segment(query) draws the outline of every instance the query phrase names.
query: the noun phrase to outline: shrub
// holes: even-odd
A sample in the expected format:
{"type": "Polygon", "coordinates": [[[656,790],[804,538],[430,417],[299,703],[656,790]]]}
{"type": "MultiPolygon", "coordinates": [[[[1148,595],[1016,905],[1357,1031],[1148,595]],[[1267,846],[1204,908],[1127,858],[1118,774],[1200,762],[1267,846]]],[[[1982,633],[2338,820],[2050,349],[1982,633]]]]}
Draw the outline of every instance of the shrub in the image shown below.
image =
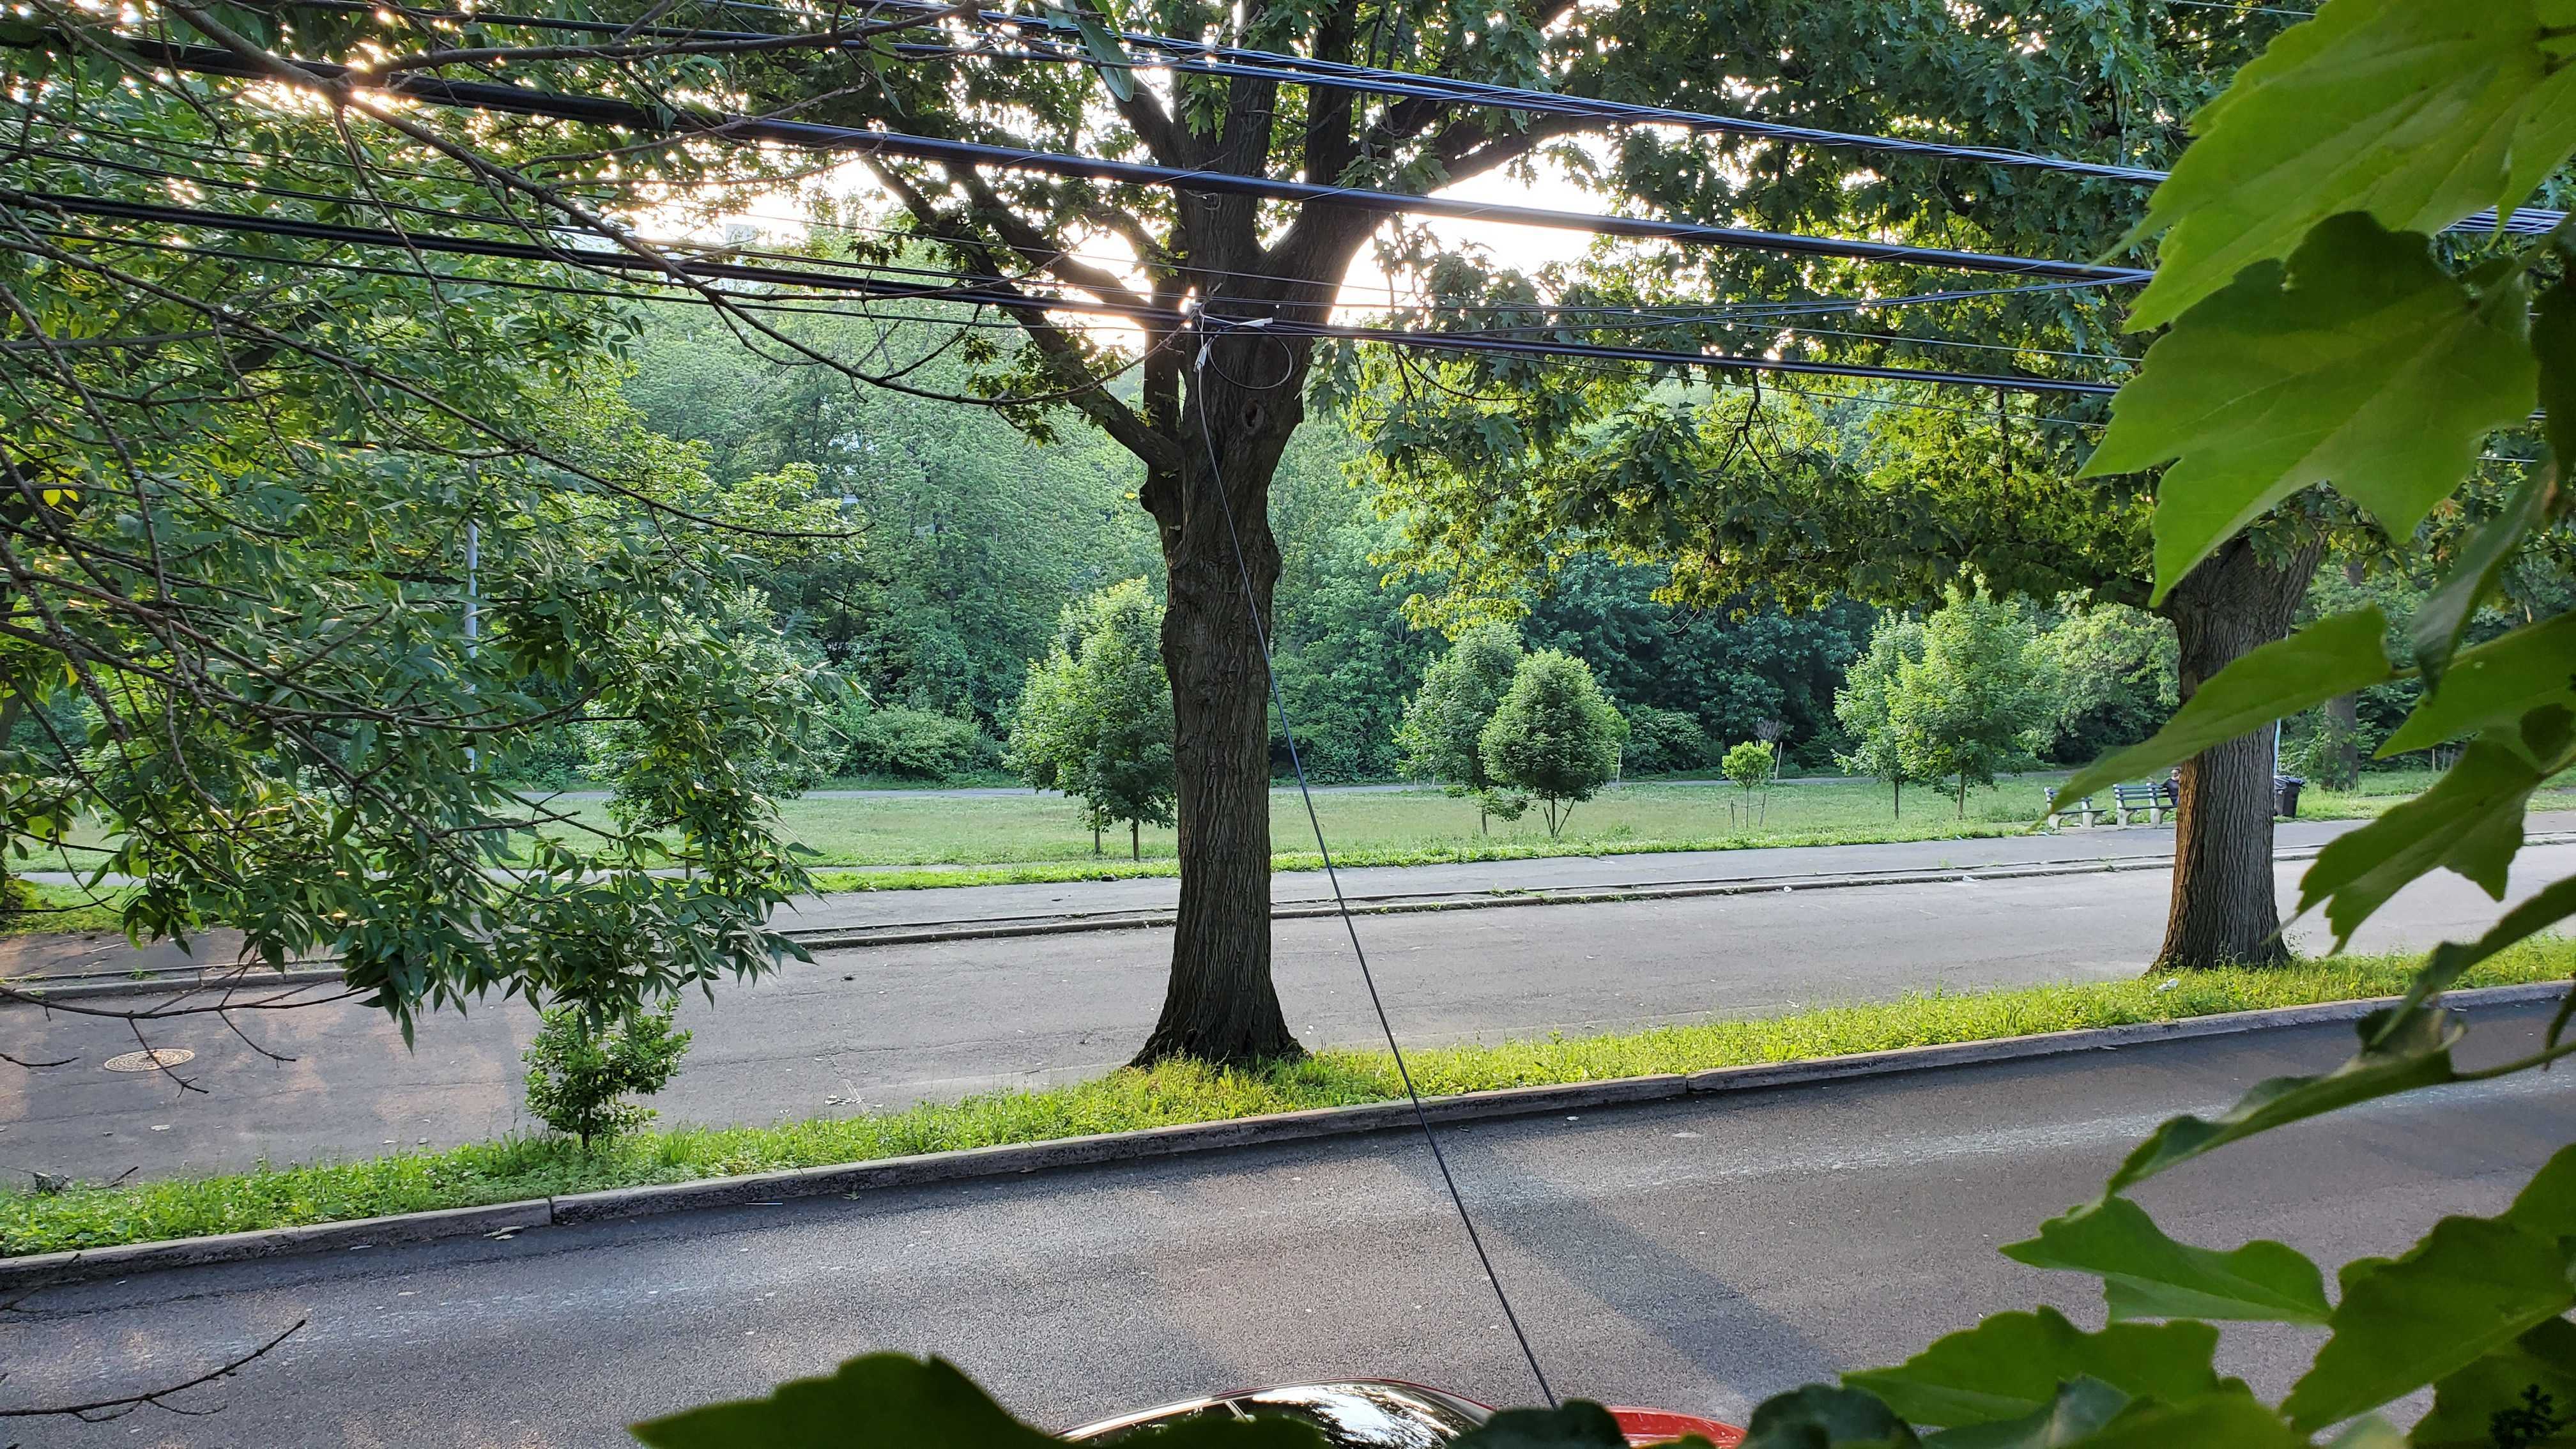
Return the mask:
{"type": "Polygon", "coordinates": [[[852,775],[880,775],[934,781],[973,776],[999,767],[1001,749],[976,723],[933,711],[902,706],[878,707],[856,702],[836,722],[845,742],[840,755],[841,773],[852,775]]]}
{"type": "Polygon", "coordinates": [[[1702,768],[1710,761],[1711,741],[1697,720],[1684,712],[1636,703],[1623,709],[1630,730],[1622,761],[1623,774],[1632,775],[1678,772],[1702,768]]]}
{"type": "Polygon", "coordinates": [[[528,1110],[554,1131],[576,1137],[584,1148],[653,1119],[655,1112],[626,1099],[630,1096],[655,1094],[670,1082],[691,1039],[690,1032],[672,1030],[676,1004],[667,1002],[658,1012],[639,1012],[604,1022],[583,1006],[560,1006],[543,1012],[539,1031],[522,1059],[528,1064],[525,1087],[528,1110]]]}

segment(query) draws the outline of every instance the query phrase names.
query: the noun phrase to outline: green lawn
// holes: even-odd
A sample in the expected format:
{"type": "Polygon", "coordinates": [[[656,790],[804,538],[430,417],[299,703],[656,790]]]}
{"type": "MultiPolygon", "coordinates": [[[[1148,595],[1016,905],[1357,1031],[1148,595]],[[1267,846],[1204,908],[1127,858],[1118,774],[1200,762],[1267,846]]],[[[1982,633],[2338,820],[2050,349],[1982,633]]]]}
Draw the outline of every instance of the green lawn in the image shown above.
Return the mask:
{"type": "MultiPolygon", "coordinates": [[[[1535,811],[1518,821],[1492,821],[1480,833],[1475,803],[1430,791],[1323,793],[1314,798],[1335,858],[1349,864],[1397,864],[1444,860],[1970,837],[2020,831],[2039,817],[2048,785],[2033,777],[1970,792],[1963,818],[1949,794],[1910,787],[1901,819],[1892,814],[1888,788],[1878,783],[1783,785],[1751,798],[1733,787],[1661,783],[1623,784],[1576,808],[1562,836],[1552,841],[1535,811]]],[[[823,866],[1069,864],[1127,862],[1129,843],[1122,828],[1103,841],[1108,855],[1097,857],[1073,801],[1033,794],[998,797],[899,795],[795,800],[781,807],[787,832],[823,866]]],[[[2307,792],[2300,813],[2309,818],[2352,818],[2375,814],[2430,783],[2429,771],[2368,776],[2359,793],[2307,792]]],[[[1271,799],[1273,839],[1284,869],[1313,863],[1313,836],[1297,794],[1281,790],[1271,799]]],[[[1148,828],[1140,837],[1145,862],[1170,862],[1175,852],[1171,830],[1148,828]]],[[[2534,809],[2576,808],[2576,794],[2558,790],[2537,798],[2534,809]]]]}
{"type": "Polygon", "coordinates": [[[0,935],[58,933],[122,932],[119,905],[127,892],[104,891],[95,896],[79,888],[44,885],[22,885],[26,903],[19,909],[0,915],[0,935]]]}
{"type": "MultiPolygon", "coordinates": [[[[636,1134],[587,1152],[562,1139],[516,1138],[431,1153],[43,1194],[0,1192],[0,1254],[13,1255],[507,1201],[621,1185],[658,1183],[1398,1099],[1402,1093],[1385,1053],[1334,1050],[1258,1072],[1229,1072],[1180,1063],[1042,1091],[1005,1091],[888,1114],[816,1119],[773,1127],[688,1129],[636,1134]]],[[[1919,996],[1889,1003],[1822,1008],[1777,1017],[1578,1038],[1563,1037],[1421,1050],[1407,1057],[1425,1095],[1669,1073],[2395,994],[2418,964],[2413,957],[2347,957],[2272,970],[2193,972],[2170,978],[1919,996]]],[[[2464,987],[2556,980],[2576,969],[2576,943],[2545,939],[2505,953],[2468,973],[2464,987]]]]}
{"type": "MultiPolygon", "coordinates": [[[[1561,836],[1551,839],[1535,811],[1518,821],[1493,820],[1480,832],[1475,803],[1430,790],[1320,793],[1315,802],[1337,863],[1355,866],[1980,837],[2020,833],[2038,818],[2049,782],[2033,776],[1970,792],[1964,817],[1950,794],[1910,786],[1901,819],[1892,813],[1888,788],[1876,783],[1792,784],[1749,797],[1734,787],[1655,782],[1620,785],[1577,807],[1561,836]]],[[[1033,792],[981,797],[889,792],[784,801],[782,821],[827,891],[1176,875],[1173,831],[1149,828],[1141,834],[1142,861],[1130,861],[1124,830],[1111,832],[1098,856],[1074,802],[1033,792]]],[[[2355,793],[2308,791],[2300,808],[2305,818],[2358,818],[2376,814],[2430,784],[2431,771],[2369,774],[2355,793]]],[[[1292,790],[1271,795],[1274,865],[1281,869],[1312,869],[1319,863],[1303,804],[1292,790]]],[[[45,922],[39,914],[0,929],[93,929],[113,923],[101,912],[45,922]]],[[[2534,797],[2534,810],[2576,809],[2576,791],[2559,788],[2534,797]]],[[[603,801],[564,802],[577,816],[604,819],[603,801]]]]}

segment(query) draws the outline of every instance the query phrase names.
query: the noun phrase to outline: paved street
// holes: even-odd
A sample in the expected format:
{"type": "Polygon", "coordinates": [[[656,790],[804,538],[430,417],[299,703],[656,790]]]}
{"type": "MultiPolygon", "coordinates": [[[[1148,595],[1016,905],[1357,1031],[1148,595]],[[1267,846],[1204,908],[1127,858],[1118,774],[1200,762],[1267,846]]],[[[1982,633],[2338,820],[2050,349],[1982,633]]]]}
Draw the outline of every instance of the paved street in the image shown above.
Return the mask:
{"type": "MultiPolygon", "coordinates": [[[[310,1327],[239,1380],[182,1401],[220,1415],[34,1426],[26,1442],[51,1446],[610,1446],[623,1420],[764,1387],[875,1348],[936,1352],[954,1358],[1025,1414],[1054,1425],[1247,1382],[1368,1373],[1414,1377],[1510,1402],[1531,1394],[1416,1137],[1393,1134],[1171,1161],[405,1248],[170,1273],[45,1293],[0,1319],[1,1405],[96,1395],[187,1377],[307,1317],[310,1327]]],[[[2319,1028],[1448,1129],[1452,1161],[1549,1368],[1565,1391],[1739,1418],[1758,1397],[1843,1368],[1888,1361],[1984,1312],[2047,1300],[2098,1323],[2084,1280],[2022,1268],[1992,1251],[2096,1189],[2129,1144],[2167,1113],[2217,1108],[2260,1077],[2326,1068],[2348,1050],[2348,1028],[2319,1028]]],[[[2332,1263],[2399,1249],[2445,1211],[2494,1212],[2576,1121],[2576,1075],[2558,1071],[2417,1096],[2299,1125],[2148,1185],[2139,1196],[2177,1236],[2224,1247],[2259,1231],[2332,1263]]],[[[2309,1334],[2231,1325],[2222,1365],[2277,1395],[2309,1334]]],[[[2484,1014],[2466,1057],[2485,1061],[2536,1038],[2544,1010],[2484,1014]]]]}
{"type": "MultiPolygon", "coordinates": [[[[2160,940],[2168,884],[2160,871],[1966,883],[1898,885],[1613,904],[1540,906],[1365,918],[1360,926],[1401,1034],[1416,1044],[1588,1032],[1751,1015],[1923,991],[2134,975],[2160,940]]],[[[183,1071],[206,1091],[184,1094],[157,1074],[101,1071],[101,1062],[135,1046],[125,1025],[17,1008],[0,1010],[0,1050],[23,1059],[77,1058],[41,1076],[0,1070],[0,1171],[159,1175],[481,1140],[519,1127],[521,1056],[534,1022],[521,1006],[426,1018],[409,1053],[386,1019],[349,1004],[246,1019],[245,1032],[293,1061],[272,1063],[210,1017],[156,1026],[153,1042],[198,1053],[183,1071]]],[[[811,966],[683,1006],[696,1040],[682,1074],[655,1104],[673,1122],[762,1122],[841,1113],[1099,1074],[1135,1050],[1158,1011],[1168,960],[1167,932],[1139,930],[827,951],[811,966]]],[[[1292,1024],[1308,1044],[1368,1044],[1377,1034],[1338,923],[1289,919],[1276,927],[1278,980],[1292,1024]]],[[[2484,927],[2500,909],[2460,879],[2445,874],[2410,889],[2381,912],[2356,944],[2364,950],[2423,945],[2484,927]]],[[[2516,894],[2576,871],[2576,844],[2527,849],[2515,875],[2516,894]]],[[[2051,842],[1945,842],[1954,862],[1975,846],[2022,848],[2051,842]]],[[[2282,864],[2282,900],[2293,900],[2300,863],[2282,864]]],[[[1550,862],[1571,872],[1619,863],[1550,862]]],[[[1920,857],[1924,847],[1866,847],[1870,849],[1920,857]]],[[[2313,926],[2295,939],[2322,948],[2313,926]]]]}

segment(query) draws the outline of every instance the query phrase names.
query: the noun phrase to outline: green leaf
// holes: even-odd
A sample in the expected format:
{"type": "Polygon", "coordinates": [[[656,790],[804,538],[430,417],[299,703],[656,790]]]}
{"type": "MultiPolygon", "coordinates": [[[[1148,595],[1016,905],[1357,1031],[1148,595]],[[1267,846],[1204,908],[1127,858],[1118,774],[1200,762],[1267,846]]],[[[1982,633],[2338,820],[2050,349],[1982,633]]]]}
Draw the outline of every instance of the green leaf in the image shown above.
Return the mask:
{"type": "Polygon", "coordinates": [[[1873,1395],[1854,1389],[1812,1385],[1767,1399],[1755,1409],[1740,1449],[1914,1449],[1920,1443],[1910,1426],[1873,1395]]]}
{"type": "Polygon", "coordinates": [[[2354,1422],[2329,1441],[2329,1449],[2409,1449],[2409,1437],[2378,1417],[2370,1416],[2354,1422]]]}
{"type": "Polygon", "coordinates": [[[2142,371],[2113,399],[2113,424],[2083,470],[2086,476],[2140,472],[2177,459],[2160,482],[2153,523],[2156,600],[2211,551],[2282,500],[2324,481],[2373,514],[2391,537],[2406,538],[2432,507],[2457,487],[2490,431],[2525,419],[2536,396],[2537,364],[2527,343],[2524,288],[2511,278],[2483,299],[2441,269],[2422,234],[2389,232],[2365,215],[2347,214],[2319,224],[2286,266],[2264,263],[2195,308],[2149,350],[2142,371]]]}
{"type": "Polygon", "coordinates": [[[2446,942],[2437,947],[2419,972],[2391,1020],[2402,1021],[2412,1018],[2413,1009],[2460,978],[2470,967],[2576,913],[2576,876],[2548,886],[2507,912],[2488,932],[2473,943],[2446,942]]]}
{"type": "Polygon", "coordinates": [[[2531,342],[2539,368],[2538,378],[2539,400],[2546,413],[2544,436],[2562,471],[2567,460],[2576,459],[2576,284],[2563,280],[2542,292],[2536,300],[2531,342]]]}
{"type": "Polygon", "coordinates": [[[1481,1427],[1455,1441],[1454,1449],[1625,1449],[1628,1440],[1615,1419],[1597,1403],[1573,1399],[1553,1410],[1523,1409],[1501,1411],[1481,1427]]]}
{"type": "Polygon", "coordinates": [[[1074,4],[1061,8],[1076,26],[1103,82],[1118,101],[1132,101],[1136,93],[1132,70],[1133,60],[1122,43],[1092,6],[1100,0],[1074,0],[1074,4]]]}
{"type": "Polygon", "coordinates": [[[2424,794],[2398,805],[2367,824],[2330,841],[2302,877],[2300,911],[2324,901],[2339,950],[2363,922],[2401,888],[2433,870],[2447,867],[2481,887],[2493,899],[2502,900],[2511,863],[2521,847],[2526,806],[2547,776],[2518,750],[2482,736],[2424,794]]]}
{"type": "Polygon", "coordinates": [[[838,1449],[855,1444],[885,1444],[914,1449],[1038,1449],[1059,1443],[1051,1436],[1016,1421],[956,1367],[941,1359],[919,1360],[901,1354],[874,1354],[846,1361],[832,1376],[784,1382],[767,1397],[710,1405],[630,1427],[636,1438],[653,1449],[838,1449]]]}
{"type": "MultiPolygon", "coordinates": [[[[2556,463],[2532,471],[2513,491],[2501,513],[2478,527],[2461,551],[2448,576],[2418,608],[2408,626],[2415,657],[2429,689],[2437,691],[2444,685],[2459,638],[2524,540],[2544,525],[2555,512],[2560,495],[2556,463]]],[[[2552,418],[2565,416],[2571,429],[2576,429],[2576,398],[2563,414],[2553,405],[2552,418]]],[[[2549,392],[2547,364],[2544,360],[2543,392],[2549,392]]],[[[2566,385],[2576,390],[2576,376],[2569,377],[2566,385]]]]}
{"type": "Polygon", "coordinates": [[[2318,621],[2288,638],[2253,650],[2206,681],[2156,734],[2142,743],[2110,754],[2078,773],[2053,797],[2059,806],[2121,782],[2147,777],[2278,719],[2394,677],[2385,650],[2386,618],[2376,606],[2318,621]]]}
{"type": "Polygon", "coordinates": [[[2531,712],[2551,704],[2576,705],[2576,611],[2513,631],[2455,656],[2439,687],[2423,700],[2378,753],[2381,758],[2517,722],[2531,712]]]}
{"type": "Polygon", "coordinates": [[[2096,1379],[2130,1396],[2180,1400],[2217,1390],[2220,1381],[2212,1366],[2218,1332],[2203,1322],[2160,1324],[2115,1323],[2099,1333],[2084,1333],[2051,1307],[2034,1311],[1995,1314],[1970,1329],[1947,1335],[1897,1367],[1845,1374],[1845,1385],[1872,1393],[1911,1424],[1945,1427],[2022,1419],[2049,1409],[2065,1384],[2080,1378],[2096,1379]]]}
{"type": "Polygon", "coordinates": [[[2450,1051],[2464,1031],[2447,1013],[2426,1010],[2374,1012],[2357,1025],[2363,1049],[2331,1072],[2314,1076],[2272,1078],[2259,1083],[2214,1121],[2189,1114],[2167,1120],[2125,1160],[2105,1189],[2111,1194],[2214,1149],[2305,1118],[2367,1100],[2455,1080],[2450,1051]]]}
{"type": "Polygon", "coordinates": [[[2226,1253],[2179,1243],[2163,1233],[2141,1207],[2124,1198],[2108,1196],[2042,1224],[2038,1238],[2006,1246],[2003,1254],[2031,1266],[2101,1276],[2114,1321],[2146,1317],[2324,1323],[2329,1313],[2321,1271],[2302,1255],[2280,1243],[2258,1240],[2226,1253]]]}
{"type": "Polygon", "coordinates": [[[2563,1318],[2553,1318],[2436,1382],[2434,1409],[2414,1427],[2410,1442],[2419,1449],[2488,1449],[2502,1437],[2496,1433],[2499,1415],[2526,1432],[2518,1442],[2531,1446],[2576,1444],[2576,1375],[2576,1325],[2563,1318]]]}
{"type": "Polygon", "coordinates": [[[2094,1435],[2081,1441],[2084,1449],[2248,1449],[2307,1449],[2308,1441],[2238,1384],[2178,1405],[2147,1401],[2135,1402],[2094,1435]]]}
{"type": "Polygon", "coordinates": [[[2346,1266],[2329,1339],[2282,1406],[2294,1424],[2309,1430],[2358,1414],[2457,1373],[2576,1305],[2567,1240],[2576,1236],[2576,1148],[2568,1148],[2545,1165],[2505,1213],[2495,1218],[2448,1217],[2401,1258],[2363,1260],[2346,1266]]]}
{"type": "Polygon", "coordinates": [[[2091,1437],[2130,1404],[2131,1396],[2098,1378],[2078,1377],[2058,1387],[2051,1398],[2026,1415],[2007,1421],[1973,1424],[1930,1436],[1925,1449],[2054,1449],[2091,1442],[2091,1437]]]}
{"type": "Polygon", "coordinates": [[[2219,290],[2250,265],[2287,254],[2319,223],[2343,213],[2366,210],[2388,229],[2433,233],[2487,206],[2525,196],[2575,146],[2562,78],[2554,83],[2535,0],[2484,0],[2474,5],[2430,5],[2411,0],[2332,0],[2310,21],[2285,31],[2192,121],[2197,138],[2159,189],[2130,243],[2167,229],[2156,280],[2139,299],[2128,325],[2135,331],[2163,324],[2219,290]]]}

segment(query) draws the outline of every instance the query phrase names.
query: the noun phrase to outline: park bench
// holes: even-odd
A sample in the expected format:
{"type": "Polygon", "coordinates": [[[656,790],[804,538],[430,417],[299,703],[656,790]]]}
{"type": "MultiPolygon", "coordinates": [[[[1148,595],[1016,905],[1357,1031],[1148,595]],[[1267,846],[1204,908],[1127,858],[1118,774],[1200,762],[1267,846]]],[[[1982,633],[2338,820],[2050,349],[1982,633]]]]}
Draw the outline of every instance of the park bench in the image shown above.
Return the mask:
{"type": "Polygon", "coordinates": [[[2116,824],[2127,825],[2133,812],[2144,812],[2150,825],[2162,824],[2167,811],[2173,808],[2161,786],[2152,784],[2120,784],[2115,786],[2113,815],[2116,824]]]}
{"type": "MultiPolygon", "coordinates": [[[[2068,816],[2075,817],[2078,823],[2088,827],[2109,813],[2096,806],[2089,795],[2062,807],[2051,807],[2048,817],[2049,829],[2056,830],[2068,816]]],[[[2053,799],[2053,794],[2043,787],[2044,799],[2053,799]]]]}

